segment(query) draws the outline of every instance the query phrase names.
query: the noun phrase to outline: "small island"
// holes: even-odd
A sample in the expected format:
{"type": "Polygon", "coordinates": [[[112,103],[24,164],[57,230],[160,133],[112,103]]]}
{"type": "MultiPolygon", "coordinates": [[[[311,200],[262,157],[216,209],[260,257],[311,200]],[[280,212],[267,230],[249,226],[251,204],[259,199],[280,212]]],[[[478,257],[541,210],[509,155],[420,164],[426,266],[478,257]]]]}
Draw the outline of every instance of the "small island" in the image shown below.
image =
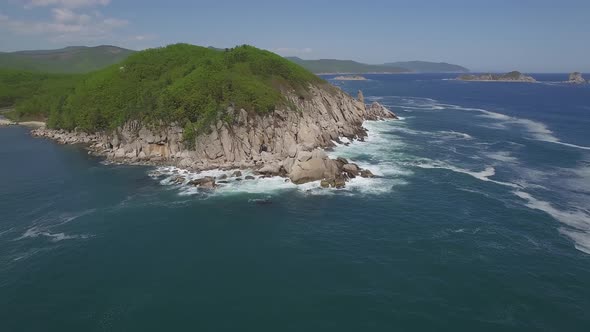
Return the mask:
{"type": "Polygon", "coordinates": [[[496,82],[519,82],[534,83],[538,81],[532,77],[524,74],[518,71],[512,71],[505,74],[490,74],[490,73],[478,75],[462,75],[457,78],[457,80],[470,81],[478,81],[487,82],[491,81],[496,82]]]}
{"type": "Polygon", "coordinates": [[[334,80],[347,81],[363,81],[368,80],[364,77],[359,75],[344,75],[342,76],[338,76],[333,78],[334,80]]]}
{"type": "Polygon", "coordinates": [[[566,81],[566,83],[577,84],[584,84],[588,82],[588,81],[583,78],[581,73],[579,72],[574,72],[570,74],[569,77],[568,81],[566,81]]]}

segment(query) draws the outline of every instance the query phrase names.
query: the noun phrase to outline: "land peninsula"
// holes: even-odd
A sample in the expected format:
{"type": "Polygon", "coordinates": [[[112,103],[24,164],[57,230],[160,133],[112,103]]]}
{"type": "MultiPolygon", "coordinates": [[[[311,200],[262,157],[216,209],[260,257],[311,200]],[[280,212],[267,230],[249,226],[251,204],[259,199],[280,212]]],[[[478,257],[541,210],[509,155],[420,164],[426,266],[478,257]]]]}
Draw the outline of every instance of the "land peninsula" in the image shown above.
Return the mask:
{"type": "MultiPolygon", "coordinates": [[[[89,74],[68,76],[8,72],[0,77],[10,76],[12,82],[19,81],[20,93],[3,97],[0,92],[0,103],[15,102],[17,107],[9,116],[16,120],[30,118],[47,119],[47,127],[33,130],[33,136],[50,138],[64,144],[84,143],[92,153],[120,163],[176,166],[191,170],[251,168],[261,176],[283,176],[298,184],[322,179],[322,186],[343,187],[346,180],[359,176],[372,177],[371,173],[342,158],[330,159],[324,151],[344,137],[350,140],[363,140],[368,134],[362,125],[365,120],[396,119],[395,115],[380,104],[365,105],[362,93],[355,99],[303,68],[273,53],[248,46],[242,46],[221,51],[185,44],[175,44],[167,47],[147,50],[132,54],[123,62],[89,74]],[[33,88],[38,94],[28,94],[33,88]]],[[[208,188],[217,186],[216,179],[204,179],[191,184],[208,188]]],[[[8,81],[0,79],[0,88],[8,81]]]]}
{"type": "Polygon", "coordinates": [[[518,71],[514,71],[504,74],[490,74],[490,73],[478,75],[462,75],[457,78],[457,80],[468,81],[476,81],[489,82],[487,81],[496,82],[519,82],[534,83],[538,81],[532,77],[524,74],[518,71]]]}

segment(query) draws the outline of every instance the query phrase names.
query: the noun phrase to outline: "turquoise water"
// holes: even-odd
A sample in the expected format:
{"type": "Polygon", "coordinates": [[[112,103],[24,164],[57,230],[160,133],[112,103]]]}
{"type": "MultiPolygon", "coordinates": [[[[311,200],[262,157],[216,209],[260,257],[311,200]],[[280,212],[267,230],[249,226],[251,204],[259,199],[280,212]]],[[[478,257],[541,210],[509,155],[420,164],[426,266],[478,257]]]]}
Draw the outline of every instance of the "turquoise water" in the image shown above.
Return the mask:
{"type": "Polygon", "coordinates": [[[298,188],[279,179],[232,183],[211,194],[169,184],[173,169],[105,165],[79,147],[61,146],[45,140],[31,138],[23,127],[0,128],[0,331],[224,331],[434,331],[588,331],[590,317],[590,87],[552,83],[566,78],[562,75],[533,75],[546,83],[536,84],[462,82],[446,80],[450,75],[369,75],[370,81],[332,82],[353,93],[362,88],[367,99],[381,101],[404,119],[398,122],[367,123],[370,134],[367,142],[338,147],[330,153],[347,157],[382,176],[378,179],[356,179],[344,190],[321,190],[314,184],[298,188]]]}

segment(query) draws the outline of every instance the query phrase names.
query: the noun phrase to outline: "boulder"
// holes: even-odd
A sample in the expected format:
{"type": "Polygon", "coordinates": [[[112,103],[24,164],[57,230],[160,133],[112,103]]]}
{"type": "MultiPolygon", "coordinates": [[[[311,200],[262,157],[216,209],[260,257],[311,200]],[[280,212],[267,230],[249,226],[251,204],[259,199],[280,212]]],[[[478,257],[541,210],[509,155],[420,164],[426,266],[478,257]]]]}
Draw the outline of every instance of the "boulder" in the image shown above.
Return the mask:
{"type": "Polygon", "coordinates": [[[375,177],[375,176],[371,171],[367,169],[364,169],[360,171],[360,176],[364,178],[371,178],[375,177]]]}
{"type": "Polygon", "coordinates": [[[300,162],[304,162],[307,161],[312,158],[312,153],[308,151],[305,151],[301,150],[297,153],[297,157],[296,160],[300,162]]]}
{"type": "Polygon", "coordinates": [[[349,164],[348,160],[344,158],[340,157],[339,156],[336,160],[337,163],[341,165],[340,167],[344,166],[345,164],[349,164]]]}
{"type": "Polygon", "coordinates": [[[217,178],[217,179],[222,180],[224,180],[228,178],[229,177],[225,174],[223,174],[218,177],[217,178]]]}
{"type": "Polygon", "coordinates": [[[272,175],[278,175],[281,169],[281,167],[279,164],[275,163],[270,163],[272,164],[266,164],[261,168],[257,171],[257,172],[261,174],[272,175]]]}
{"type": "Polygon", "coordinates": [[[200,188],[211,189],[215,188],[216,187],[215,178],[208,176],[206,176],[206,177],[190,181],[189,184],[195,186],[199,186],[200,188]]]}
{"type": "Polygon", "coordinates": [[[249,176],[245,176],[245,180],[255,180],[255,177],[253,176],[247,175],[249,176]]]}
{"type": "Polygon", "coordinates": [[[349,163],[342,166],[342,170],[348,174],[351,178],[353,178],[359,175],[360,171],[360,169],[357,165],[353,163],[349,163]]]}
{"type": "Polygon", "coordinates": [[[583,75],[579,72],[574,72],[569,75],[568,83],[577,84],[583,84],[587,82],[582,76],[583,75]]]}
{"type": "Polygon", "coordinates": [[[297,162],[292,168],[288,176],[293,183],[300,184],[320,180],[326,178],[334,178],[340,173],[337,162],[328,158],[319,159],[321,158],[313,158],[303,162],[297,162]]]}
{"type": "Polygon", "coordinates": [[[170,181],[175,184],[181,184],[185,182],[183,181],[187,180],[182,176],[176,176],[170,181]]]}
{"type": "Polygon", "coordinates": [[[116,150],[114,156],[116,158],[124,158],[126,154],[125,151],[125,149],[121,148],[120,148],[116,150]]]}
{"type": "Polygon", "coordinates": [[[193,163],[193,161],[192,160],[188,158],[184,158],[178,163],[178,167],[182,168],[186,168],[192,165],[193,163]]]}
{"type": "Polygon", "coordinates": [[[231,176],[232,177],[240,177],[242,176],[242,172],[238,170],[237,170],[233,172],[231,176]]]}

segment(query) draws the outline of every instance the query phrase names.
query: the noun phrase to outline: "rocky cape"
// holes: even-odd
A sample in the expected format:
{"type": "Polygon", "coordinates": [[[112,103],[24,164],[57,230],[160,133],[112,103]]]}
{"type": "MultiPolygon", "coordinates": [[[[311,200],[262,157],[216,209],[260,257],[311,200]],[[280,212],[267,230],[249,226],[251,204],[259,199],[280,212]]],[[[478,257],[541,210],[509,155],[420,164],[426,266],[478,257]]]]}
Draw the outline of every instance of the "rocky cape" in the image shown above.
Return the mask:
{"type": "MultiPolygon", "coordinates": [[[[192,142],[183,142],[183,128],[174,123],[167,125],[145,125],[137,121],[131,121],[111,132],[87,133],[75,130],[69,131],[41,128],[32,131],[32,136],[49,138],[63,144],[86,144],[93,155],[105,156],[107,160],[118,163],[152,165],[167,165],[195,171],[214,169],[252,169],[262,176],[287,176],[295,185],[320,180],[323,187],[343,187],[345,181],[356,176],[372,177],[370,171],[364,170],[342,158],[330,159],[323,149],[333,147],[343,137],[352,140],[363,140],[368,134],[362,125],[365,120],[376,121],[398,118],[394,114],[378,103],[366,105],[361,91],[356,100],[337,88],[311,87],[310,96],[304,99],[294,94],[286,94],[290,102],[297,106],[297,110],[283,109],[264,115],[250,113],[242,109],[227,109],[232,119],[231,123],[219,120],[209,128],[208,132],[200,135],[192,142]]],[[[215,187],[215,178],[190,184],[207,188],[215,187]]]]}
{"type": "Polygon", "coordinates": [[[493,74],[469,75],[462,75],[457,78],[457,80],[470,81],[481,81],[486,82],[490,81],[499,82],[517,82],[536,83],[537,81],[533,77],[529,76],[517,71],[513,71],[505,74],[493,74]]]}

